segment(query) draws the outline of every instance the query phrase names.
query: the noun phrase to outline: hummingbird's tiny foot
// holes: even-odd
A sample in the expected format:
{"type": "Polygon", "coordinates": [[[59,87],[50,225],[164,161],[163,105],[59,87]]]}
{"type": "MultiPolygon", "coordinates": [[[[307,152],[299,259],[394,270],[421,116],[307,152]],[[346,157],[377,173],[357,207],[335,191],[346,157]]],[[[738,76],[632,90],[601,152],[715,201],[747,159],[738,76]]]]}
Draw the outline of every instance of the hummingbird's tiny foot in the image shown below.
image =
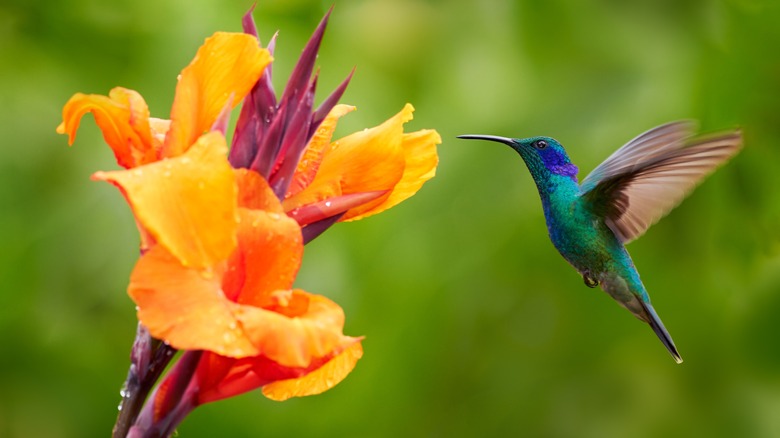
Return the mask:
{"type": "Polygon", "coordinates": [[[599,285],[599,281],[591,276],[590,272],[585,270],[582,274],[585,285],[589,287],[590,288],[594,288],[599,285]]]}

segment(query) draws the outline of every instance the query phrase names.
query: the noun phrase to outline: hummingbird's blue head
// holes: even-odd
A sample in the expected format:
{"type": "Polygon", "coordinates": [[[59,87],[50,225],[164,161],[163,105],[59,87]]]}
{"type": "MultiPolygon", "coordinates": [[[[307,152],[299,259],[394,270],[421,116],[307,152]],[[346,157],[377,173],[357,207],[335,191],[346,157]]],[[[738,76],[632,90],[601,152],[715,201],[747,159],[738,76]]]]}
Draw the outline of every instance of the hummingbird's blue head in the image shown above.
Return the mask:
{"type": "Polygon", "coordinates": [[[521,139],[484,135],[462,135],[457,138],[470,139],[479,139],[500,142],[508,145],[520,154],[536,180],[547,178],[552,175],[558,175],[568,177],[577,182],[578,168],[570,160],[562,145],[556,139],[541,136],[521,139]]]}

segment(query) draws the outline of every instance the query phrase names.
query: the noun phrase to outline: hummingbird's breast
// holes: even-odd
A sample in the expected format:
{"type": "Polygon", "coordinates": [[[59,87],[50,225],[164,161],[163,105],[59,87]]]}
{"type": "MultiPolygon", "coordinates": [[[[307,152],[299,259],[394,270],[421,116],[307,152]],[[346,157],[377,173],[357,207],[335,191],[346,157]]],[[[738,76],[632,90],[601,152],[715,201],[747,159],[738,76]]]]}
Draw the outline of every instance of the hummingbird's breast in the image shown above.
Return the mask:
{"type": "Polygon", "coordinates": [[[580,272],[603,272],[606,268],[606,263],[609,258],[606,239],[604,234],[605,224],[587,208],[580,198],[579,190],[575,191],[560,188],[551,193],[549,199],[543,200],[544,210],[549,236],[554,246],[567,261],[580,272]]]}

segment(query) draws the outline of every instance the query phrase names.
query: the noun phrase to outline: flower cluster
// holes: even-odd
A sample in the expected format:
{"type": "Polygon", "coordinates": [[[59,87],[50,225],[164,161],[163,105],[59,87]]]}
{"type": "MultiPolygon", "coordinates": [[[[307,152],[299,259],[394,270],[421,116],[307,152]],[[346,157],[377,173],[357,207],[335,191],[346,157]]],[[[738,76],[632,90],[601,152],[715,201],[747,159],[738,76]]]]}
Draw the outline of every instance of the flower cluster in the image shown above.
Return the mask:
{"type": "Polygon", "coordinates": [[[219,32],[208,38],[179,77],[169,120],[152,118],[144,100],[136,91],[115,87],[108,96],[76,94],[66,103],[58,132],[67,134],[72,145],[82,116],[91,112],[123,170],[94,173],[93,178],[117,186],[132,209],[141,237],[141,255],[131,275],[128,292],[137,306],[139,321],[152,336],[171,348],[185,351],[148,400],[130,432],[146,436],[166,436],[187,413],[199,405],[262,387],[264,395],[277,400],[323,392],[345,378],[363,354],[359,338],[343,335],[344,315],[340,307],[325,297],[293,288],[305,244],[337,222],[363,218],[388,209],[414,194],[435,173],[439,135],[431,129],[404,134],[403,125],[412,118],[413,107],[407,104],[399,113],[378,126],[331,141],[338,119],[355,108],[337,104],[351,75],[317,108],[313,108],[317,77],[311,73],[328,19],[327,14],[314,32],[278,101],[271,85],[272,43],[261,49],[250,11],[244,18],[244,33],[219,32]],[[229,152],[225,135],[231,108],[244,101],[229,152]]]}

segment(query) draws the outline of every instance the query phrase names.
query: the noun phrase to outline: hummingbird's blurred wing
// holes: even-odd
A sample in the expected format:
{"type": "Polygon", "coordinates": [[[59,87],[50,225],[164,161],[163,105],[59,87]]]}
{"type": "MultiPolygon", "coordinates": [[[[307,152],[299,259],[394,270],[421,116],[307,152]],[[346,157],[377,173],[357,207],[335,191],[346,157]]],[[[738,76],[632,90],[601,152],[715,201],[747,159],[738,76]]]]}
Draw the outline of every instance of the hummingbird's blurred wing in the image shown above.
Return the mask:
{"type": "Polygon", "coordinates": [[[633,139],[610,156],[583,180],[581,186],[584,199],[588,201],[595,212],[605,218],[605,222],[623,243],[627,243],[642,235],[648,228],[671,210],[706,176],[738,152],[742,145],[741,131],[731,131],[692,140],[693,124],[689,122],[673,122],[650,130],[633,139]]]}

